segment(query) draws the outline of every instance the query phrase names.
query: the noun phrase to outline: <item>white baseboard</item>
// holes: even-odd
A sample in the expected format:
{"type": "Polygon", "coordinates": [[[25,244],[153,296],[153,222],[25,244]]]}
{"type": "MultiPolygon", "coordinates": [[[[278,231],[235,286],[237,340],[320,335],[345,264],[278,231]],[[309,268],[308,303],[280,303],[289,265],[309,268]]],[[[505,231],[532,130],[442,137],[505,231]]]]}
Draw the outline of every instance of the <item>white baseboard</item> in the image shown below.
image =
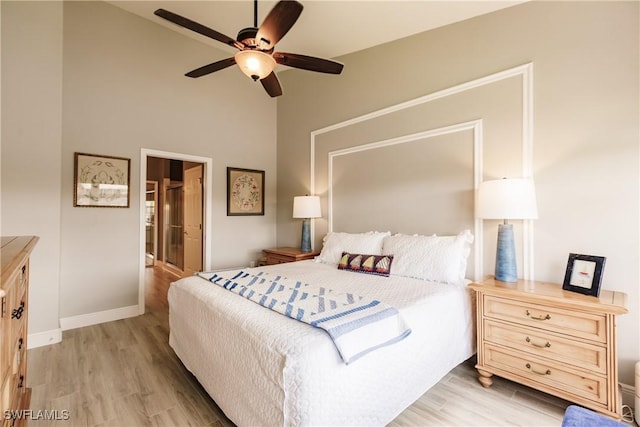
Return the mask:
{"type": "Polygon", "coordinates": [[[634,413],[638,408],[634,408],[635,404],[635,388],[634,386],[622,383],[619,383],[621,393],[622,403],[629,406],[634,409],[634,413]]]}
{"type": "Polygon", "coordinates": [[[61,330],[64,331],[97,324],[138,316],[141,313],[138,305],[123,307],[115,309],[69,317],[60,319],[61,330]]]}
{"type": "Polygon", "coordinates": [[[29,334],[27,340],[27,349],[30,349],[44,346],[58,343],[62,341],[62,331],[59,327],[57,329],[35,333],[29,334]]]}

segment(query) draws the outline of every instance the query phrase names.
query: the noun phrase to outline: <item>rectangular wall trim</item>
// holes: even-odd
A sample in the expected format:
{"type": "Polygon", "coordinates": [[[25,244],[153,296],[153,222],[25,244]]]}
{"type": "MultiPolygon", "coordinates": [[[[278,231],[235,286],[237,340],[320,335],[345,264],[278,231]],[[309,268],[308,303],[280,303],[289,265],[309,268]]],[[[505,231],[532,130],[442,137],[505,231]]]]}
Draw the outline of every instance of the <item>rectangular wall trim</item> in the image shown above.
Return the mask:
{"type": "MultiPolygon", "coordinates": [[[[457,132],[468,131],[473,131],[473,159],[474,169],[473,173],[474,179],[474,189],[477,189],[482,179],[483,174],[482,165],[482,149],[483,133],[482,120],[478,119],[439,128],[431,129],[413,134],[369,143],[361,145],[328,152],[328,198],[327,202],[328,218],[328,232],[333,231],[333,162],[335,158],[346,155],[411,142],[422,139],[426,139],[457,132]]],[[[475,219],[474,224],[474,235],[476,241],[474,255],[474,280],[480,280],[482,276],[483,254],[483,233],[482,224],[480,219],[475,219]]]]}
{"type": "MultiPolygon", "coordinates": [[[[472,80],[394,105],[315,130],[310,133],[310,193],[315,195],[315,173],[316,163],[315,155],[316,137],[320,135],[409,108],[509,78],[518,76],[522,77],[522,124],[522,177],[532,179],[533,163],[533,64],[531,62],[472,80]]],[[[534,280],[534,229],[532,220],[523,220],[523,279],[534,280]]],[[[481,245],[482,235],[476,235],[476,262],[483,258],[481,245]]],[[[480,264],[480,270],[476,269],[477,278],[485,275],[480,264]]],[[[314,223],[312,221],[311,226],[312,242],[315,232],[314,223]]],[[[482,164],[474,163],[477,172],[481,170],[482,164]]],[[[477,148],[482,153],[482,140],[477,148]]],[[[329,217],[331,217],[331,209],[329,205],[329,217]]],[[[476,226],[476,231],[482,227],[476,226]]]]}

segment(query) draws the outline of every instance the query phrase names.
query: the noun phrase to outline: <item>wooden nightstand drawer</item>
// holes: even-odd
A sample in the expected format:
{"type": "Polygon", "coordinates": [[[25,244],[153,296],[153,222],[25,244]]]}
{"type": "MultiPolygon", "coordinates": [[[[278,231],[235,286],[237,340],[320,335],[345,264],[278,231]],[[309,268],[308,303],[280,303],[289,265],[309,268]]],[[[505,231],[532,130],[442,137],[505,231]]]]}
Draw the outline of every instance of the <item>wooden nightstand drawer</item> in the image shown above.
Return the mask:
{"type": "Polygon", "coordinates": [[[505,346],[537,356],[550,359],[560,363],[564,363],[578,369],[605,374],[607,370],[607,357],[606,347],[575,340],[538,329],[517,326],[486,319],[484,323],[485,341],[505,346]]]}
{"type": "Polygon", "coordinates": [[[604,343],[607,339],[606,334],[606,316],[553,307],[549,305],[541,305],[492,296],[484,295],[484,315],[491,318],[498,319],[519,324],[556,332],[563,334],[604,343]]]}
{"type": "Polygon", "coordinates": [[[493,346],[486,343],[484,347],[485,359],[485,364],[505,372],[505,377],[509,378],[513,375],[519,376],[527,380],[542,384],[543,386],[538,388],[546,391],[544,386],[551,387],[563,394],[569,394],[573,396],[580,397],[605,405],[607,404],[607,384],[606,377],[575,370],[565,365],[548,360],[542,359],[523,353],[493,346]]]}
{"type": "Polygon", "coordinates": [[[278,248],[263,249],[263,251],[266,255],[266,264],[271,265],[312,259],[320,253],[316,251],[308,252],[302,252],[299,248],[285,247],[280,247],[278,248]]]}
{"type": "Polygon", "coordinates": [[[279,256],[280,255],[271,254],[267,256],[266,264],[269,265],[284,263],[292,262],[292,261],[291,257],[279,256]]]}

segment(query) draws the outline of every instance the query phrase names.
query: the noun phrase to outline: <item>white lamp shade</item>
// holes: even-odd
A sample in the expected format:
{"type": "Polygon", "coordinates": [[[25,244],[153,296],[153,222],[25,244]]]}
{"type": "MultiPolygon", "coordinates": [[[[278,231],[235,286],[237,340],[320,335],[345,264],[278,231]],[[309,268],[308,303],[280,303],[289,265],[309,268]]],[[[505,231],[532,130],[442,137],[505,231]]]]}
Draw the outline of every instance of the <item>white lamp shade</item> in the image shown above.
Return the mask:
{"type": "Polygon", "coordinates": [[[272,72],[276,65],[275,61],[271,55],[255,50],[244,50],[236,53],[234,57],[236,62],[244,74],[253,79],[254,80],[262,79],[268,76],[272,72]]]}
{"type": "Polygon", "coordinates": [[[293,211],[293,218],[316,218],[321,217],[321,213],[320,198],[317,196],[294,196],[293,211]]]}
{"type": "Polygon", "coordinates": [[[534,182],[530,179],[508,179],[504,179],[485,181],[480,184],[476,203],[476,217],[484,219],[534,219],[538,217],[534,182]]]}

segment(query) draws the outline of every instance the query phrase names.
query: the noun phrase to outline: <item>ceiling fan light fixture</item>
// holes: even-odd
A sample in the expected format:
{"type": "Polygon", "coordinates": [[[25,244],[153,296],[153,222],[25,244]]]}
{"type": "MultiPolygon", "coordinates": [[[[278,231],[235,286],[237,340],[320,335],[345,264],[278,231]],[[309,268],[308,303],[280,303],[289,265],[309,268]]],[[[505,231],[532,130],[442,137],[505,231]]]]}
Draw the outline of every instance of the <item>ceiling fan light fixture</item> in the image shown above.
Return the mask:
{"type": "Polygon", "coordinates": [[[292,53],[274,52],[275,46],[292,27],[299,17],[303,8],[302,4],[295,0],[279,0],[267,15],[261,25],[257,27],[257,0],[254,0],[254,20],[253,27],[241,29],[236,40],[213,29],[164,9],[156,9],[155,15],[181,27],[240,50],[234,56],[208,64],[186,73],[186,77],[195,78],[204,76],[237,64],[243,73],[255,81],[259,80],[269,96],[274,97],[282,95],[282,89],[274,70],[277,64],[299,69],[330,74],[340,74],[343,68],[343,64],[326,59],[292,53]]]}
{"type": "Polygon", "coordinates": [[[236,62],[244,74],[253,79],[254,80],[260,80],[270,75],[276,65],[274,58],[269,54],[256,50],[244,50],[236,53],[234,57],[236,62]]]}

